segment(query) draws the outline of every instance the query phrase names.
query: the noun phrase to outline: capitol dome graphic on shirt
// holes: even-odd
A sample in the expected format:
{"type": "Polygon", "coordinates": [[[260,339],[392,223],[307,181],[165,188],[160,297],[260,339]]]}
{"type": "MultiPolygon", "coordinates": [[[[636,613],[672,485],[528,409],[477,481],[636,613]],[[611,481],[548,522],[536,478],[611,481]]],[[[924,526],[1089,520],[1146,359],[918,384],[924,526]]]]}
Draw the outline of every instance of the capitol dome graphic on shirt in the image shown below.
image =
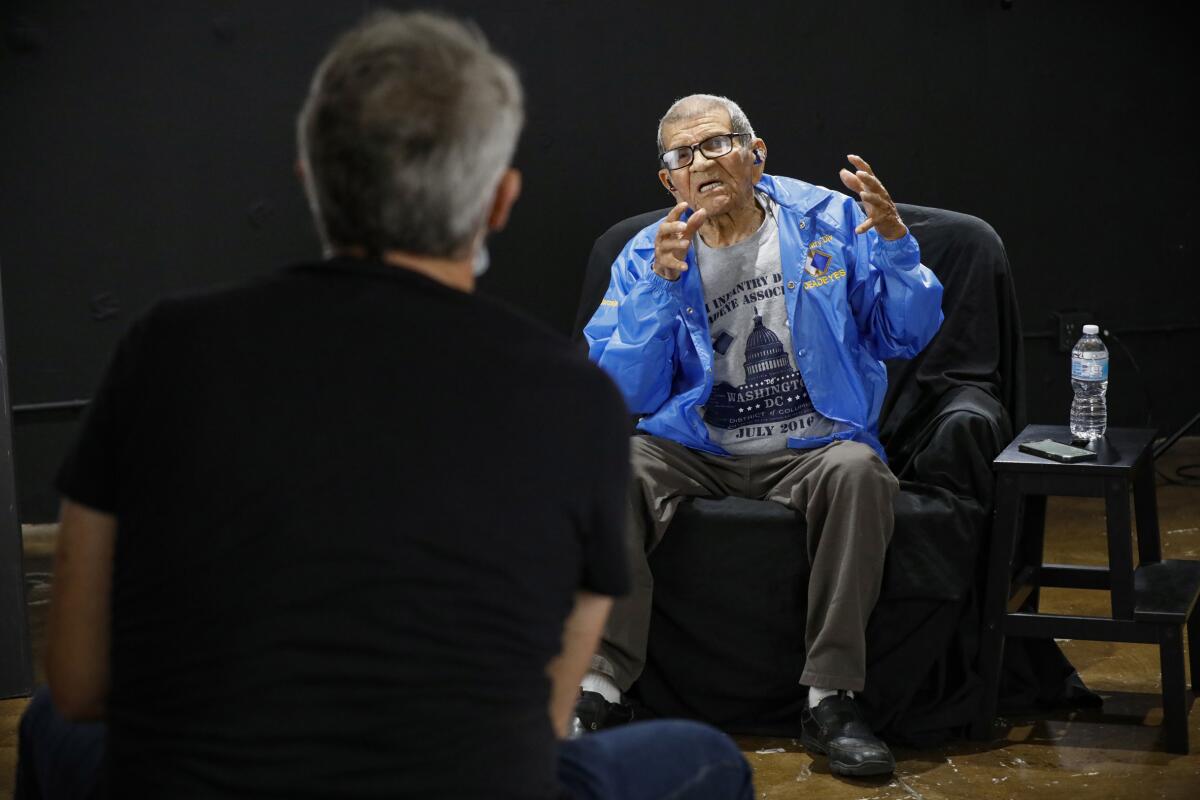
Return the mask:
{"type": "Polygon", "coordinates": [[[747,384],[752,385],[772,379],[782,378],[792,371],[790,360],[781,341],[770,329],[766,328],[756,309],[753,329],[746,344],[744,366],[747,384]]]}
{"type": "Polygon", "coordinates": [[[778,422],[813,413],[814,409],[800,374],[792,365],[789,353],[778,336],[765,325],[756,307],[753,328],[747,340],[744,353],[745,384],[736,387],[724,382],[715,384],[704,410],[704,420],[708,424],[718,428],[729,430],[748,425],[778,422]]]}

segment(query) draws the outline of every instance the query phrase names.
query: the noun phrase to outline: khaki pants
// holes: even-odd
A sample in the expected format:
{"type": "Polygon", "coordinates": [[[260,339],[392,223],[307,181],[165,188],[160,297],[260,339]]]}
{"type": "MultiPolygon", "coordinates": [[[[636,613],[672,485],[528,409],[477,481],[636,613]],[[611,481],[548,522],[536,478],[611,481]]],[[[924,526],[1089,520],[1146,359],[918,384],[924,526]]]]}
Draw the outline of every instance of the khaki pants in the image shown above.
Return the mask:
{"type": "Polygon", "coordinates": [[[865,677],[865,628],[879,594],[886,551],[893,529],[893,499],[898,489],[898,480],[868,445],[843,440],[815,450],[792,450],[766,455],[724,457],[693,450],[666,439],[638,434],[631,439],[632,473],[627,512],[632,580],[631,594],[615,602],[593,669],[610,676],[624,692],[638,679],[645,662],[653,587],[647,556],[663,537],[680,502],[689,497],[740,496],[774,501],[803,513],[807,524],[807,549],[811,570],[806,627],[806,666],[798,682],[820,688],[862,691],[865,677]]]}

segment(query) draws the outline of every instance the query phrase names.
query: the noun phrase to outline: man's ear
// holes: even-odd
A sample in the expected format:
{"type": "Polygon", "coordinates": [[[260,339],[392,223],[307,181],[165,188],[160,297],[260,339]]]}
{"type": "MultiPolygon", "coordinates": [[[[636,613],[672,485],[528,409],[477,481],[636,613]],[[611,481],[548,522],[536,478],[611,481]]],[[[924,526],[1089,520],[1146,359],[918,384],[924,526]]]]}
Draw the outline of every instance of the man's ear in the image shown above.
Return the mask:
{"type": "Polygon", "coordinates": [[[658,175],[661,185],[674,195],[677,190],[675,188],[670,178],[669,170],[663,168],[658,171],[658,175]]]}
{"type": "Polygon", "coordinates": [[[765,142],[761,139],[755,137],[750,146],[753,159],[754,153],[757,150],[757,159],[758,163],[754,165],[754,173],[753,173],[755,184],[759,181],[765,171],[767,156],[767,148],[765,142]]]}
{"type": "Polygon", "coordinates": [[[522,177],[520,171],[510,167],[504,172],[497,186],[487,218],[487,226],[490,231],[500,231],[506,226],[512,208],[520,195],[522,184],[522,177]]]}

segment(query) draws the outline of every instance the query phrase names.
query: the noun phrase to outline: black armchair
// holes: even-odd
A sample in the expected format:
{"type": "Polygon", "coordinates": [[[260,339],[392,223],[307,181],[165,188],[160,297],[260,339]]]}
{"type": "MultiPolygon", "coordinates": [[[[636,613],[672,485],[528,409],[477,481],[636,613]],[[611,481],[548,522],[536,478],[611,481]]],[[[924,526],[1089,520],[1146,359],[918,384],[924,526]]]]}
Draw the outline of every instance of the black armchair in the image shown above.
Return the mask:
{"type": "MultiPolygon", "coordinates": [[[[902,488],[895,502],[896,526],[885,570],[883,590],[869,626],[867,688],[860,699],[877,730],[902,742],[929,743],[968,725],[978,709],[980,685],[974,666],[979,619],[975,596],[981,546],[989,533],[993,484],[990,463],[1024,424],[1024,364],[1018,312],[1006,252],[995,230],[975,216],[903,204],[900,213],[922,247],[922,260],[943,281],[945,322],[934,340],[915,360],[888,363],[889,387],[880,420],[881,438],[902,488]]],[[[797,681],[804,665],[804,628],[808,572],[802,515],[770,502],[725,497],[685,501],[650,562],[656,579],[647,666],[632,693],[653,715],[695,717],[735,732],[794,735],[804,694],[797,681]]],[[[596,240],[584,280],[576,327],[577,336],[603,297],[613,259],[634,233],[665,215],[665,210],[635,216],[616,225],[596,240]]],[[[1041,642],[1042,668],[1025,672],[1064,686],[1072,670],[1050,642],[1041,642]]]]}

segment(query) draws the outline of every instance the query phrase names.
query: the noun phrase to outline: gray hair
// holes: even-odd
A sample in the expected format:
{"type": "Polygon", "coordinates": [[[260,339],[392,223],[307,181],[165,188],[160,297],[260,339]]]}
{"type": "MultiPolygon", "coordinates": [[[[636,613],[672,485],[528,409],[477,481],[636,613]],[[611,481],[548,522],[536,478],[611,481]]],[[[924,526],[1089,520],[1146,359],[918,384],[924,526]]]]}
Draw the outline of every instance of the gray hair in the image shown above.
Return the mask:
{"type": "Polygon", "coordinates": [[[665,127],[690,119],[714,108],[722,108],[727,112],[731,120],[732,132],[749,134],[754,138],[754,130],[747,117],[738,104],[726,97],[708,94],[693,94],[676,100],[659,121],[657,135],[657,148],[659,156],[666,150],[663,132],[665,127]]]}
{"type": "Polygon", "coordinates": [[[298,147],[304,168],[306,192],[326,252],[356,245],[373,254],[394,250],[437,257],[462,256],[480,229],[495,188],[512,159],[524,118],[522,89],[513,67],[490,48],[483,34],[473,25],[426,12],[377,12],[337,40],[316,71],[298,120],[298,147]]]}

